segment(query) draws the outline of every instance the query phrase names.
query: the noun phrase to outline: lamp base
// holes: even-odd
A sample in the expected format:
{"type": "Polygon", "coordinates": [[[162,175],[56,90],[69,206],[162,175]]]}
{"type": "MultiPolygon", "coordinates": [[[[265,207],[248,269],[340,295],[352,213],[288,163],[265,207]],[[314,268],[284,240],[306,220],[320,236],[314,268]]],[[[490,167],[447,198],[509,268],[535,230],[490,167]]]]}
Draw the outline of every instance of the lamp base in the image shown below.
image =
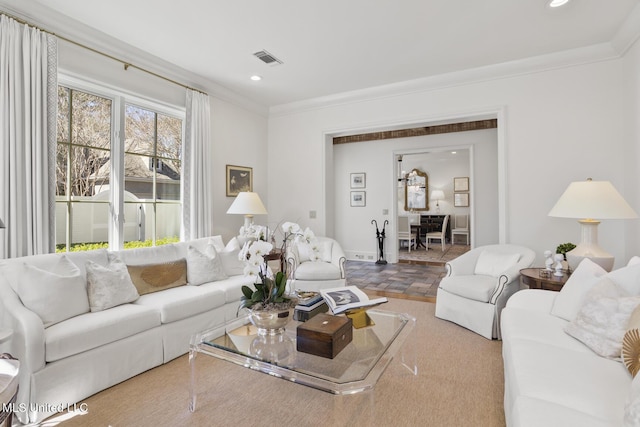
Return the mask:
{"type": "Polygon", "coordinates": [[[568,263],[573,272],[583,258],[587,258],[604,268],[608,272],[612,270],[614,263],[614,257],[603,249],[598,245],[597,230],[600,221],[590,219],[578,220],[581,225],[581,243],[577,245],[574,249],[566,253],[568,263]]]}
{"type": "Polygon", "coordinates": [[[593,251],[594,247],[588,247],[586,248],[579,244],[575,249],[566,253],[568,263],[570,267],[571,271],[575,271],[577,267],[584,258],[588,258],[593,262],[599,265],[609,273],[613,268],[614,262],[614,257],[603,250],[598,246],[599,251],[593,251]]]}

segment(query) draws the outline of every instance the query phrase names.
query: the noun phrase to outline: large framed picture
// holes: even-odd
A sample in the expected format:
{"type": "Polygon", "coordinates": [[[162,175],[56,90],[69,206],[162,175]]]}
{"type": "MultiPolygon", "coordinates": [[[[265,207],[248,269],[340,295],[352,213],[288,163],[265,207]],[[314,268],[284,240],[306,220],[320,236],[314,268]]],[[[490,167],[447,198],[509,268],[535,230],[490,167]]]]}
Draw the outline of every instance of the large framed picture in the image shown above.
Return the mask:
{"type": "Polygon", "coordinates": [[[241,192],[249,192],[253,191],[253,176],[251,167],[247,167],[231,165],[226,165],[226,197],[235,197],[241,192]]]}
{"type": "Polygon", "coordinates": [[[468,207],[469,205],[469,193],[454,193],[454,206],[457,207],[468,207]]]}
{"type": "Polygon", "coordinates": [[[469,177],[454,177],[454,192],[468,192],[469,190],[469,177]]]}
{"type": "Polygon", "coordinates": [[[351,206],[354,207],[362,207],[366,206],[366,192],[364,191],[351,191],[351,206]]]}
{"type": "Polygon", "coordinates": [[[362,172],[363,173],[351,173],[351,188],[366,188],[366,173],[362,172]]]}

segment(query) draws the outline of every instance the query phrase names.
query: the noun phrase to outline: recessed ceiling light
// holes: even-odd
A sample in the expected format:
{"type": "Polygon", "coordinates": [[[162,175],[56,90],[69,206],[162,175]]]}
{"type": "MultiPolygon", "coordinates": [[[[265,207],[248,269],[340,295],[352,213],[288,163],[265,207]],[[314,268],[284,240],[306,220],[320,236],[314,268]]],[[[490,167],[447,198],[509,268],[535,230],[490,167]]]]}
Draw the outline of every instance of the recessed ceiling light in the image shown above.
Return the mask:
{"type": "Polygon", "coordinates": [[[254,75],[249,78],[253,81],[258,81],[262,80],[262,77],[258,75],[254,75]]]}
{"type": "Polygon", "coordinates": [[[457,154],[457,152],[455,151],[451,151],[451,154],[457,154]]]}
{"type": "Polygon", "coordinates": [[[552,0],[548,2],[549,7],[554,8],[562,6],[568,3],[571,0],[552,0]]]}

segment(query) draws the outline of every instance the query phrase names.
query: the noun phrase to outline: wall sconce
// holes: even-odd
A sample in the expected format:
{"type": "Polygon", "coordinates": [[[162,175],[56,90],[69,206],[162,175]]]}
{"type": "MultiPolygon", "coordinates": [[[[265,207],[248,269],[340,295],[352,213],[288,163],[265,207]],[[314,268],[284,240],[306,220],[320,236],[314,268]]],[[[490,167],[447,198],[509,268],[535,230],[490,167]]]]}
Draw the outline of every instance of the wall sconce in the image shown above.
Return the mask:
{"type": "Polygon", "coordinates": [[[431,194],[431,200],[437,201],[436,202],[436,212],[440,212],[439,202],[440,200],[444,200],[445,198],[444,192],[441,190],[433,190],[431,194]]]}

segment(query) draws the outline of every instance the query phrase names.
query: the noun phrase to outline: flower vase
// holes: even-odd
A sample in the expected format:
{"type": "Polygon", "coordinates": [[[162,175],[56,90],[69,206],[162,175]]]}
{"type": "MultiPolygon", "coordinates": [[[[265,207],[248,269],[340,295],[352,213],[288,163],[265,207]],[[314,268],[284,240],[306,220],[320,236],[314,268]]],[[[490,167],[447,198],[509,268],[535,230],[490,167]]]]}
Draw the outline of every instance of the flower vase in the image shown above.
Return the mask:
{"type": "Polygon", "coordinates": [[[293,317],[293,308],[288,308],[284,309],[266,309],[268,310],[260,309],[250,309],[249,319],[252,324],[258,328],[258,335],[278,335],[283,333],[286,325],[293,317]]]}

